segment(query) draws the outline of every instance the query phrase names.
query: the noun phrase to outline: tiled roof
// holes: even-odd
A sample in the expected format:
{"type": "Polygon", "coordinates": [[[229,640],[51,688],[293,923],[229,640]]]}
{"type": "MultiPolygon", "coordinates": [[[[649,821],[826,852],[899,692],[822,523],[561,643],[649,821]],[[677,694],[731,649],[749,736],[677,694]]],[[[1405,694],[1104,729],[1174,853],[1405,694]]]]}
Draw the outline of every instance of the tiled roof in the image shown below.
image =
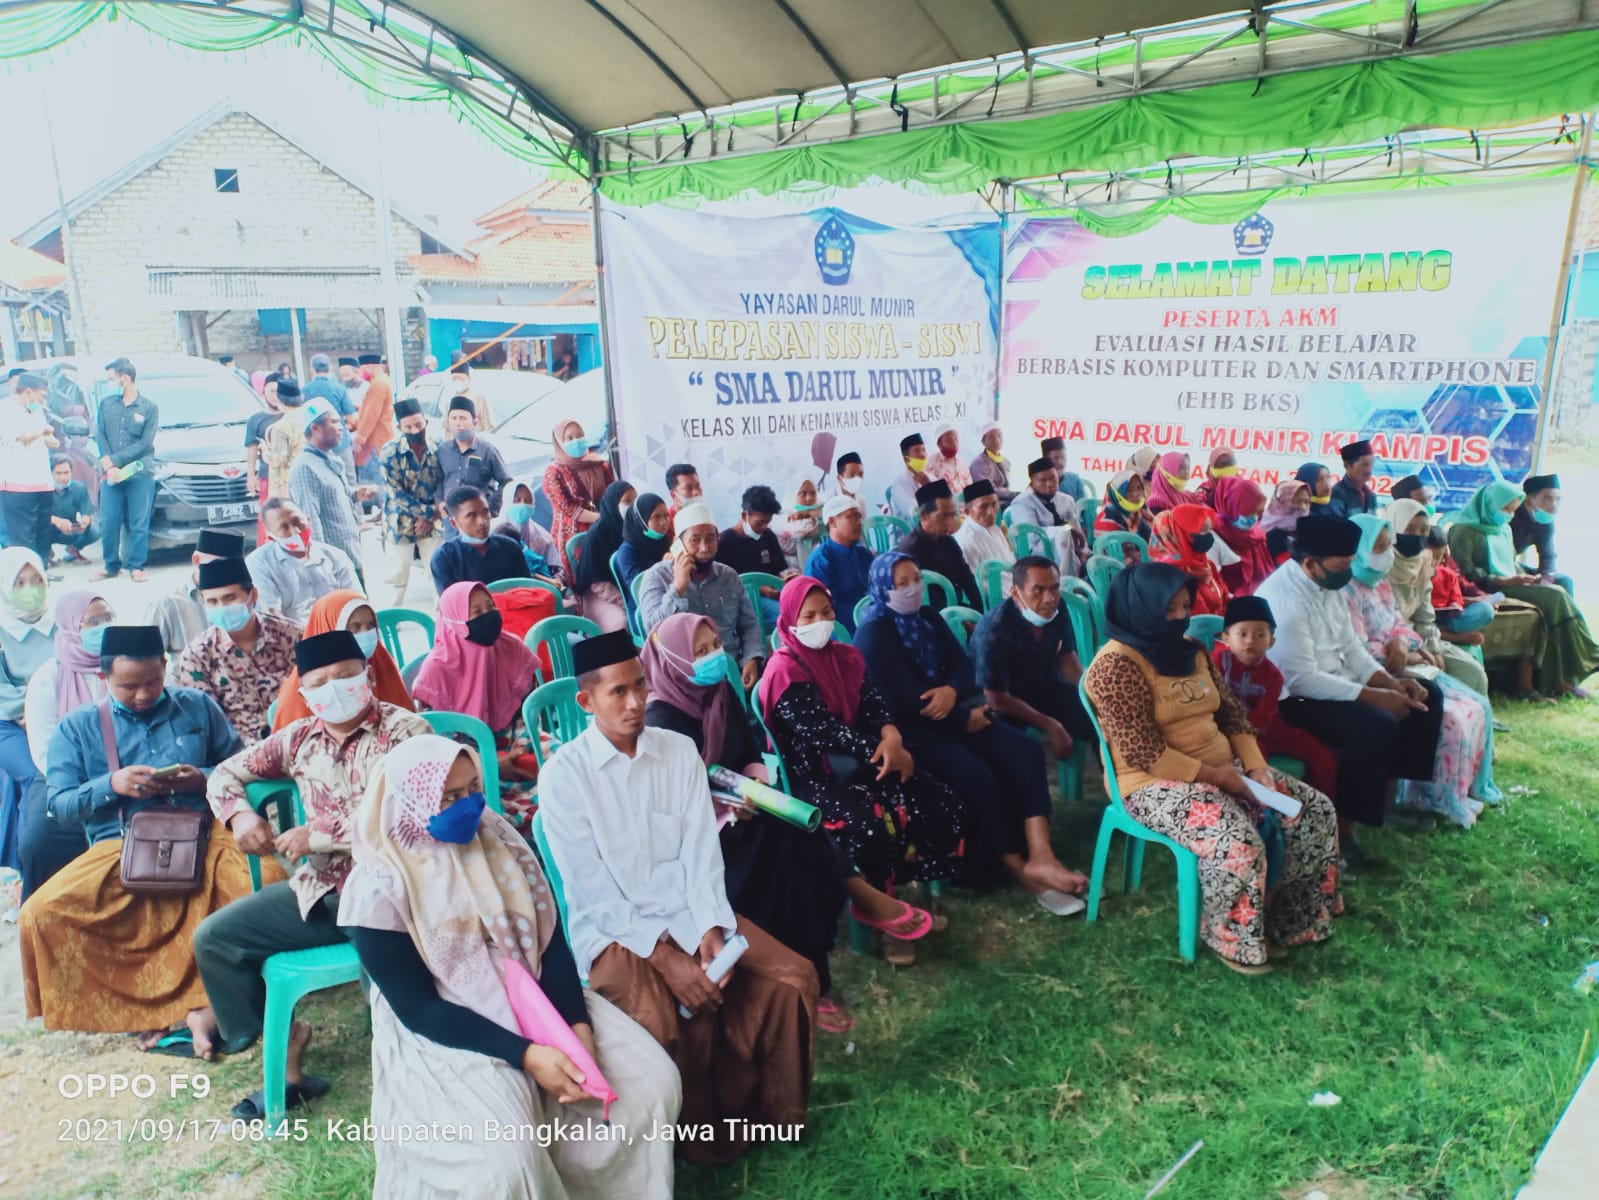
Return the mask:
{"type": "Polygon", "coordinates": [[[589,209],[589,185],[583,180],[544,180],[528,191],[503,203],[475,220],[475,224],[488,228],[514,218],[529,210],[580,212],[585,214],[589,209]]]}
{"type": "Polygon", "coordinates": [[[13,242],[0,240],[0,283],[22,291],[51,290],[66,281],[66,273],[63,265],[47,256],[13,242]]]}
{"type": "Polygon", "coordinates": [[[407,259],[423,281],[459,281],[543,284],[569,284],[594,280],[593,237],[587,225],[559,225],[537,224],[504,237],[494,236],[478,239],[469,245],[476,261],[449,254],[416,254],[407,259]]]}

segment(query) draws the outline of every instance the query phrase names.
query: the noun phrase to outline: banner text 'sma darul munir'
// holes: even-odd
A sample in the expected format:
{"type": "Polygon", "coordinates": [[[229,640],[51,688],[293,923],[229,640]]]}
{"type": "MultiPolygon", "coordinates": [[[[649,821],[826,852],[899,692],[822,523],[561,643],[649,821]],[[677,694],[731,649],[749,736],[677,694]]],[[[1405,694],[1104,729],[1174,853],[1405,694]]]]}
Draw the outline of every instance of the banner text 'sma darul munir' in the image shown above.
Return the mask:
{"type": "MultiPolygon", "coordinates": [[[[1420,251],[1272,258],[1268,294],[1280,296],[1422,291],[1439,292],[1451,283],[1452,253],[1444,250],[1420,251]]],[[[1094,265],[1085,270],[1081,294],[1084,299],[1197,299],[1255,295],[1266,265],[1260,258],[1156,263],[1147,272],[1145,263],[1094,265]]]]}
{"type": "Polygon", "coordinates": [[[650,316],[644,319],[653,357],[697,361],[826,361],[913,358],[948,359],[985,354],[982,322],[927,321],[915,323],[787,320],[713,319],[650,316]]]}

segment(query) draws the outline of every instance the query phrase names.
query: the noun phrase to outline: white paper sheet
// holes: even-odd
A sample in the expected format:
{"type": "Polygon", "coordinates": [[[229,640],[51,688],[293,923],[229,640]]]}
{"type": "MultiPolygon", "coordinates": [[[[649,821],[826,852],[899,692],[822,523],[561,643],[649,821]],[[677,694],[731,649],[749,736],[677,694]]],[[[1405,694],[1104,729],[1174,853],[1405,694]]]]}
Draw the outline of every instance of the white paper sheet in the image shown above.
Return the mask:
{"type": "Polygon", "coordinates": [[[1262,785],[1246,775],[1244,779],[1256,801],[1283,814],[1290,819],[1297,818],[1302,810],[1302,803],[1291,796],[1262,785]]]}

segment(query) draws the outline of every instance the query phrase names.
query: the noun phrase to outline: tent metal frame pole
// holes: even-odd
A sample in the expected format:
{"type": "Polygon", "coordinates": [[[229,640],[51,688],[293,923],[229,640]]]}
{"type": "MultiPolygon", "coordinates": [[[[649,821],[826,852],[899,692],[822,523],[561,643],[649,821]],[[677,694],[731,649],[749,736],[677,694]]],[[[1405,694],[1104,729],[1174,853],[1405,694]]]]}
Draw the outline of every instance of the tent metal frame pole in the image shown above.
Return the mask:
{"type": "Polygon", "coordinates": [[[1573,185],[1559,273],[1553,301],[1542,383],[1542,392],[1532,458],[1532,472],[1540,474],[1554,400],[1553,391],[1563,332],[1574,247],[1592,165],[1591,155],[1593,130],[1596,112],[1584,115],[1581,145],[1573,185]]]}
{"type": "Polygon", "coordinates": [[[609,437],[605,452],[617,477],[621,479],[622,471],[620,459],[621,427],[616,401],[613,373],[614,356],[610,342],[610,323],[606,298],[606,282],[607,276],[601,220],[602,197],[598,174],[590,174],[591,233],[594,258],[598,335],[609,437]]]}

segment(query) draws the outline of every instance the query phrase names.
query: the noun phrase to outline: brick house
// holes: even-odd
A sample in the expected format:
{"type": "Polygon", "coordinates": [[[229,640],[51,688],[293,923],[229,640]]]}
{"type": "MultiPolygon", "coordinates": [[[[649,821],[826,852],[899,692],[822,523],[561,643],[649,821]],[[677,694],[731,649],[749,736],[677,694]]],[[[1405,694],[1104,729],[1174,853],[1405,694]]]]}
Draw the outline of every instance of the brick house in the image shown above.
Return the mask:
{"type": "MultiPolygon", "coordinates": [[[[416,366],[424,353],[420,294],[411,256],[452,250],[470,260],[470,250],[452,246],[431,220],[391,203],[391,247],[398,287],[383,283],[375,201],[371,192],[271,122],[224,101],[68,203],[72,250],[83,310],[74,324],[80,349],[99,354],[178,352],[208,356],[233,352],[244,367],[269,367],[291,356],[290,311],[299,310],[305,354],[318,350],[339,353],[382,349],[382,307],[392,301],[403,309],[407,363],[416,366]]],[[[64,263],[59,213],[53,213],[18,237],[18,243],[64,263]]]]}

